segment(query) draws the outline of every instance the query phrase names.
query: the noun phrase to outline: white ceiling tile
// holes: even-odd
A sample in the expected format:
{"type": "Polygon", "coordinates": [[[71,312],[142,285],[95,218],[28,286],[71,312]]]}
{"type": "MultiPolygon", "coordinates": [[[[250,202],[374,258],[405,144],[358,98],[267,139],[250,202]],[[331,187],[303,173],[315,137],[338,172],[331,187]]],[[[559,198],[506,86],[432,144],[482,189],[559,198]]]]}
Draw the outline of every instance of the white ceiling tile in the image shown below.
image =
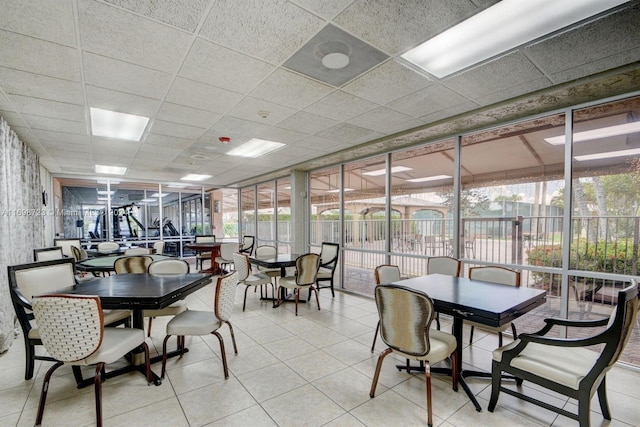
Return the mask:
{"type": "Polygon", "coordinates": [[[191,44],[192,36],[184,32],[116,8],[108,5],[86,0],[78,0],[78,7],[79,20],[82,48],[88,51],[132,63],[171,73],[175,73],[178,69],[185,52],[191,44]]]}
{"type": "Polygon", "coordinates": [[[213,43],[203,39],[197,39],[194,44],[180,70],[180,75],[187,78],[214,86],[221,87],[243,94],[248,93],[260,83],[275,67],[267,63],[213,43]]]}
{"type": "Polygon", "coordinates": [[[179,155],[184,149],[177,147],[166,147],[161,150],[159,150],[157,146],[151,144],[143,143],[140,147],[138,154],[138,157],[143,157],[153,159],[171,159],[179,155]]]}
{"type": "Polygon", "coordinates": [[[347,121],[348,123],[365,128],[371,129],[381,133],[389,133],[395,130],[402,130],[405,125],[404,129],[412,128],[424,124],[424,123],[416,119],[385,107],[379,107],[347,121]]]}
{"type": "Polygon", "coordinates": [[[477,108],[480,105],[471,101],[466,101],[466,102],[450,107],[419,117],[423,121],[426,123],[431,123],[442,120],[446,118],[456,116],[463,113],[471,111],[477,108]]]}
{"type": "Polygon", "coordinates": [[[306,112],[312,113],[339,121],[344,121],[375,108],[379,105],[342,91],[335,91],[326,97],[311,105],[305,108],[306,112]]]}
{"type": "Polygon", "coordinates": [[[0,80],[2,82],[2,87],[7,94],[15,94],[81,105],[84,105],[84,92],[81,84],[77,82],[50,77],[8,68],[0,67],[0,80]]]}
{"type": "Polygon", "coordinates": [[[310,11],[328,20],[330,20],[344,10],[354,0],[334,0],[330,1],[322,0],[293,0],[293,2],[310,11]]]}
{"type": "Polygon", "coordinates": [[[343,87],[344,91],[380,104],[385,104],[420,89],[426,87],[432,83],[429,79],[402,65],[394,60],[390,60],[360,77],[343,87]]]}
{"type": "Polygon", "coordinates": [[[179,138],[190,139],[194,139],[200,136],[205,130],[205,129],[197,127],[159,120],[155,119],[152,124],[150,131],[156,134],[165,135],[179,138]]]}
{"type": "Polygon", "coordinates": [[[261,124],[270,125],[274,125],[289,116],[295,113],[296,110],[260,99],[250,97],[246,97],[228,112],[229,116],[257,122],[261,124]],[[267,117],[263,117],[259,112],[268,112],[267,117]]]}
{"type": "Polygon", "coordinates": [[[320,83],[295,73],[279,68],[255,89],[251,92],[251,96],[262,99],[293,108],[301,109],[315,102],[331,93],[334,89],[330,86],[320,83]]]}
{"type": "Polygon", "coordinates": [[[75,134],[71,133],[50,131],[37,129],[33,129],[33,133],[44,143],[45,141],[52,142],[58,142],[75,145],[79,144],[83,145],[90,144],[91,140],[91,136],[84,134],[75,134]]]}
{"type": "Polygon", "coordinates": [[[178,138],[170,136],[154,134],[153,132],[149,132],[144,137],[144,143],[159,147],[158,149],[162,151],[162,147],[173,147],[186,148],[192,143],[191,139],[178,138]]]}
{"type": "Polygon", "coordinates": [[[416,118],[419,118],[456,105],[461,104],[469,103],[468,99],[446,87],[439,85],[433,85],[410,94],[389,103],[387,106],[401,112],[416,118]]]}
{"type": "Polygon", "coordinates": [[[88,103],[90,107],[98,108],[125,113],[137,115],[145,117],[152,117],[156,112],[160,104],[159,100],[139,96],[122,92],[86,85],[86,94],[88,103]]]}
{"type": "Polygon", "coordinates": [[[279,63],[295,52],[307,40],[324,25],[324,21],[296,5],[285,0],[272,0],[268,2],[261,0],[247,0],[240,2],[233,0],[218,0],[206,20],[200,32],[202,36],[222,45],[264,60],[271,63],[279,63]]]}
{"type": "MultiPolygon", "coordinates": [[[[470,99],[474,100],[489,95],[503,92],[512,87],[520,86],[526,83],[545,78],[539,69],[521,53],[516,51],[448,78],[442,83],[447,87],[470,99]]],[[[547,86],[552,84],[547,80],[547,86]]]]}
{"type": "Polygon", "coordinates": [[[307,136],[307,134],[287,129],[283,129],[275,127],[271,127],[259,136],[262,139],[289,144],[294,143],[307,136]]]}
{"type": "Polygon", "coordinates": [[[0,30],[0,65],[33,73],[75,81],[80,81],[80,71],[78,63],[78,52],[74,49],[54,43],[0,30]],[[25,52],[29,52],[28,56],[25,52]]]}
{"type": "Polygon", "coordinates": [[[405,0],[401,2],[382,0],[372,0],[368,1],[355,1],[342,13],[334,19],[337,24],[351,33],[361,38],[391,55],[400,54],[439,33],[443,30],[469,16],[477,9],[471,1],[467,0],[446,1],[438,0],[405,0]]]}
{"type": "Polygon", "coordinates": [[[22,114],[22,116],[29,126],[34,129],[38,129],[77,134],[88,135],[88,126],[84,119],[81,121],[73,121],[61,119],[40,116],[27,114],[22,114]]]}
{"type": "MultiPolygon", "coordinates": [[[[236,133],[248,137],[256,137],[267,130],[268,130],[269,126],[264,124],[229,116],[225,116],[217,122],[212,128],[214,132],[219,132],[221,136],[229,136],[229,134],[236,133]]],[[[234,142],[232,138],[232,143],[234,142]]]]}
{"type": "Polygon", "coordinates": [[[76,47],[76,40],[73,7],[73,0],[47,0],[25,1],[2,1],[2,10],[0,14],[0,27],[10,31],[68,46],[76,47]]]}
{"type": "Polygon", "coordinates": [[[105,0],[105,1],[133,11],[176,27],[192,32],[194,31],[199,23],[204,17],[204,13],[212,0],[175,0],[167,1],[145,0],[138,0],[134,1],[128,0],[105,0]]]}
{"type": "Polygon", "coordinates": [[[314,134],[337,124],[337,121],[317,115],[301,111],[285,119],[277,124],[277,127],[298,131],[309,134],[314,134]]]}
{"type": "Polygon", "coordinates": [[[0,91],[0,110],[3,111],[14,111],[14,108],[9,100],[4,93],[0,91]]]}
{"type": "Polygon", "coordinates": [[[331,139],[352,145],[365,140],[369,137],[376,135],[377,134],[373,130],[346,123],[342,123],[317,133],[316,136],[331,139]]]}
{"type": "Polygon", "coordinates": [[[219,119],[221,115],[207,111],[192,108],[175,104],[163,102],[156,116],[158,119],[175,122],[200,128],[208,128],[219,119]]]}
{"type": "Polygon", "coordinates": [[[241,94],[200,83],[182,78],[177,78],[171,88],[166,98],[167,101],[178,104],[198,109],[224,114],[242,98],[241,94]]]}
{"type": "Polygon", "coordinates": [[[8,124],[12,128],[19,126],[25,127],[27,125],[22,116],[18,113],[10,111],[3,110],[0,107],[0,117],[3,117],[8,124]]]}
{"type": "Polygon", "coordinates": [[[83,52],[84,78],[87,84],[156,99],[162,99],[166,93],[173,78],[171,74],[102,56],[93,54],[88,52],[83,52]]]}
{"type": "Polygon", "coordinates": [[[84,121],[85,106],[36,98],[17,95],[9,95],[10,100],[15,107],[23,113],[60,119],[75,121],[84,121]]]}
{"type": "Polygon", "coordinates": [[[307,148],[314,149],[325,152],[337,151],[339,148],[337,147],[343,147],[343,144],[333,139],[328,139],[313,135],[310,135],[296,142],[294,145],[307,148]]]}
{"type": "Polygon", "coordinates": [[[52,154],[58,157],[65,157],[60,152],[67,151],[71,151],[83,153],[92,153],[92,147],[90,142],[78,143],[70,143],[65,141],[49,140],[42,140],[42,146],[49,150],[56,150],[52,154]]]}

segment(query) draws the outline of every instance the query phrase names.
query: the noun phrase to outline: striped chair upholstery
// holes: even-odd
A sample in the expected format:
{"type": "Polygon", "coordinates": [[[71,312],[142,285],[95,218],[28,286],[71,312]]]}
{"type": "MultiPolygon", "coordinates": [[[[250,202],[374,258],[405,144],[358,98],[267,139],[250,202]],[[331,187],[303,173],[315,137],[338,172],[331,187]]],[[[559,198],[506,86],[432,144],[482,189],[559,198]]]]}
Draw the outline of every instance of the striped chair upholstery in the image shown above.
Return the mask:
{"type": "Polygon", "coordinates": [[[375,397],[375,391],[383,361],[388,354],[395,353],[404,358],[417,360],[425,363],[427,406],[427,424],[432,427],[432,408],[430,364],[434,364],[451,357],[453,389],[457,391],[458,375],[457,369],[456,340],[453,335],[430,328],[431,323],[434,318],[434,309],[433,302],[426,294],[407,289],[397,285],[377,285],[375,289],[376,303],[380,319],[380,335],[388,348],[380,354],[375,371],[370,393],[370,397],[375,397]]]}
{"type": "MultiPolygon", "coordinates": [[[[401,275],[399,267],[395,265],[388,265],[386,264],[375,267],[374,274],[376,285],[385,284],[389,284],[401,280],[401,275]]],[[[371,348],[371,353],[374,353],[376,343],[380,328],[380,322],[378,322],[375,330],[374,337],[371,348]]]]}
{"type": "Polygon", "coordinates": [[[229,320],[233,312],[238,273],[234,272],[218,278],[214,298],[214,312],[193,310],[187,310],[177,315],[167,324],[166,335],[163,344],[162,379],[165,375],[167,356],[167,343],[169,338],[174,335],[178,336],[178,342],[179,350],[184,350],[184,336],[201,336],[211,334],[215,335],[219,340],[225,378],[229,376],[223,337],[218,331],[224,324],[228,325],[231,336],[235,354],[238,354],[233,328],[229,320]]]}
{"type": "MultiPolygon", "coordinates": [[[[298,305],[300,293],[302,289],[308,289],[313,290],[316,296],[318,310],[320,310],[318,291],[317,287],[315,286],[317,277],[318,270],[320,263],[320,254],[309,253],[299,256],[296,260],[296,271],[295,276],[290,276],[281,278],[278,283],[278,288],[282,287],[293,290],[295,297],[295,309],[296,317],[298,314],[298,305]]],[[[278,304],[280,300],[280,292],[277,290],[278,300],[278,304]]]]}
{"type": "Polygon", "coordinates": [[[140,274],[147,273],[149,265],[153,262],[153,258],[148,255],[135,255],[133,256],[128,256],[117,258],[114,263],[114,269],[117,274],[122,274],[126,273],[135,274],[140,274]]]}
{"type": "Polygon", "coordinates": [[[95,374],[96,417],[98,426],[102,426],[102,410],[101,393],[102,373],[106,364],[113,363],[141,345],[145,351],[147,381],[152,382],[152,376],[149,363],[149,350],[142,330],[133,328],[105,328],[102,308],[98,297],[57,294],[33,297],[33,310],[36,321],[39,325],[42,342],[47,351],[57,362],[45,373],[36,422],[35,425],[41,425],[50,380],[55,370],[65,364],[76,366],[96,365],[95,374]]]}
{"type": "Polygon", "coordinates": [[[245,289],[243,303],[243,311],[245,311],[246,305],[247,292],[250,287],[256,289],[259,285],[262,294],[262,285],[270,284],[272,288],[272,294],[275,299],[275,290],[270,276],[260,273],[252,274],[248,255],[244,253],[236,253],[233,254],[235,270],[238,274],[238,285],[245,285],[245,289]]]}

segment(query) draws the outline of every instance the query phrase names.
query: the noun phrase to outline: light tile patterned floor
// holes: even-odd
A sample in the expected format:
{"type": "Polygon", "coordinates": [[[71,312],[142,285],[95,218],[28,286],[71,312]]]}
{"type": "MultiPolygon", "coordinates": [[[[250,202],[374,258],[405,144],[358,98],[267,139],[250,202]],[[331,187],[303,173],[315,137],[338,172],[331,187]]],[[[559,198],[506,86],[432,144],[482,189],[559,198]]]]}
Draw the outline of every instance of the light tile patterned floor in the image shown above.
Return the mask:
{"type": "MultiPolygon", "coordinates": [[[[168,376],[160,387],[148,386],[142,376],[136,373],[108,380],[103,387],[104,420],[106,426],[275,426],[403,426],[426,425],[426,403],[424,378],[421,374],[409,375],[396,369],[390,355],[385,362],[375,399],[368,396],[378,354],[385,346],[379,339],[375,355],[369,351],[377,319],[375,304],[372,299],[338,292],[334,300],[327,289],[321,292],[321,311],[312,303],[299,306],[300,315],[295,317],[293,304],[286,304],[276,309],[249,291],[246,311],[242,312],[243,286],[236,293],[236,309],[231,319],[237,338],[239,354],[234,356],[228,330],[223,331],[230,368],[230,379],[224,379],[217,338],[213,336],[186,338],[190,351],[181,358],[171,359],[168,364],[168,376]]],[[[472,378],[469,382],[484,409],[477,413],[463,391],[453,392],[448,377],[436,377],[433,382],[434,423],[440,426],[577,426],[576,422],[502,394],[495,412],[490,414],[486,409],[490,392],[489,380],[472,378]]],[[[22,338],[18,337],[9,351],[0,356],[0,426],[26,426],[34,423],[44,373],[51,364],[45,362],[37,362],[35,380],[24,381],[24,358],[22,338]]],[[[95,424],[93,387],[76,390],[70,368],[59,368],[50,388],[43,426],[85,426],[95,424]]],[[[640,372],[617,367],[608,376],[609,400],[614,420],[608,424],[602,419],[597,402],[593,401],[592,426],[631,426],[640,424],[640,372]]],[[[464,349],[464,363],[477,369],[489,370],[492,350],[497,344],[497,337],[476,331],[474,344],[464,349]]],[[[186,299],[191,309],[212,309],[213,284],[186,299]]],[[[154,320],[152,338],[148,340],[153,352],[160,350],[168,317],[154,320]]],[[[574,402],[524,382],[529,392],[550,401],[575,409],[574,402]]],[[[153,365],[154,370],[159,373],[160,365],[153,365]]]]}

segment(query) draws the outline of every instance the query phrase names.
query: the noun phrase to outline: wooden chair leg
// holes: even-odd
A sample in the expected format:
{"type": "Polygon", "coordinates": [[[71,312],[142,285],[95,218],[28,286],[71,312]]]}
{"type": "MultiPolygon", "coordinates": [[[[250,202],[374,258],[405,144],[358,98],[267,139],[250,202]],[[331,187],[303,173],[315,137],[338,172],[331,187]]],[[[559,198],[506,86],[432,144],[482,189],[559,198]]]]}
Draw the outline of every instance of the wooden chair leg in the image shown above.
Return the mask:
{"type": "Polygon", "coordinates": [[[102,419],[102,398],[101,389],[102,379],[102,375],[104,368],[104,363],[98,363],[96,366],[94,381],[95,398],[96,416],[97,427],[102,427],[103,424],[102,419]]]}
{"type": "MultiPolygon", "coordinates": [[[[247,292],[249,288],[249,286],[246,286],[244,294],[243,307],[243,312],[245,311],[246,305],[247,292]]],[[[261,292],[262,294],[262,289],[261,292]]]]}
{"type": "Polygon", "coordinates": [[[295,299],[295,315],[298,316],[298,311],[299,293],[299,289],[294,289],[295,299]]]}
{"type": "Polygon", "coordinates": [[[312,286],[312,288],[315,293],[316,298],[317,302],[318,310],[320,310],[319,295],[318,289],[312,286]]]}
{"type": "Polygon", "coordinates": [[[211,332],[218,338],[220,344],[221,356],[223,364],[225,379],[228,379],[229,375],[225,349],[223,337],[216,331],[213,331],[215,332],[211,332]]]}
{"type": "Polygon", "coordinates": [[[227,324],[230,330],[230,334],[231,336],[235,354],[238,354],[238,352],[235,337],[234,333],[233,328],[230,322],[226,321],[225,323],[227,324]]]}
{"type": "Polygon", "coordinates": [[[162,361],[161,378],[164,379],[166,370],[167,352],[167,342],[171,335],[167,335],[164,340],[163,343],[163,356],[162,361]]]}
{"type": "Polygon", "coordinates": [[[52,375],[54,371],[58,368],[63,365],[63,362],[56,362],[46,373],[43,381],[43,385],[39,403],[38,411],[36,420],[35,425],[37,426],[41,425],[44,412],[44,408],[45,406],[49,383],[52,375]]]}
{"type": "Polygon", "coordinates": [[[432,427],[433,423],[432,416],[432,407],[431,384],[431,377],[430,366],[428,362],[425,365],[426,390],[427,400],[427,423],[429,427],[432,427]]]}
{"type": "Polygon", "coordinates": [[[375,371],[373,380],[370,392],[370,397],[373,398],[375,397],[375,392],[379,377],[380,372],[384,358],[393,351],[392,350],[391,348],[388,348],[382,352],[379,357],[377,362],[376,371],[375,371]]]}
{"type": "Polygon", "coordinates": [[[375,332],[374,337],[371,348],[371,353],[374,353],[374,350],[376,342],[380,327],[380,321],[378,321],[375,332]]]}
{"type": "Polygon", "coordinates": [[[148,330],[147,337],[151,337],[151,336],[152,323],[153,317],[149,317],[148,326],[148,330]]]}

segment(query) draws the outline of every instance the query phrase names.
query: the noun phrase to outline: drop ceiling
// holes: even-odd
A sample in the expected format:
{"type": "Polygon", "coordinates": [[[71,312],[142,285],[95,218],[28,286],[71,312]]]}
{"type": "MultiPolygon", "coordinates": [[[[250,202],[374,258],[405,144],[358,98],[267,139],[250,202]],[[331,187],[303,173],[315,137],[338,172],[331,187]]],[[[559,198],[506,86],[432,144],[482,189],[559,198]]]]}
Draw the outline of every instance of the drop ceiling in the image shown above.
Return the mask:
{"type": "Polygon", "coordinates": [[[189,173],[212,175],[204,184],[209,187],[224,187],[287,175],[291,169],[307,170],[422,142],[458,131],[640,89],[640,3],[634,0],[599,16],[520,47],[465,70],[441,79],[411,69],[399,58],[404,52],[494,3],[490,0],[423,1],[299,0],[177,0],[171,1],[3,0],[0,16],[0,113],[20,138],[37,152],[43,165],[54,175],[91,179],[95,163],[128,167],[125,179],[172,183],[189,173]],[[103,108],[152,118],[140,142],[110,140],[90,135],[89,107],[103,108]],[[326,35],[344,34],[376,59],[360,58],[352,63],[360,68],[338,79],[329,78],[314,50],[314,41],[327,42],[326,35]],[[225,153],[254,137],[288,144],[284,149],[257,159],[232,157],[225,153]],[[229,145],[218,142],[221,135],[231,138],[229,145]]]}

